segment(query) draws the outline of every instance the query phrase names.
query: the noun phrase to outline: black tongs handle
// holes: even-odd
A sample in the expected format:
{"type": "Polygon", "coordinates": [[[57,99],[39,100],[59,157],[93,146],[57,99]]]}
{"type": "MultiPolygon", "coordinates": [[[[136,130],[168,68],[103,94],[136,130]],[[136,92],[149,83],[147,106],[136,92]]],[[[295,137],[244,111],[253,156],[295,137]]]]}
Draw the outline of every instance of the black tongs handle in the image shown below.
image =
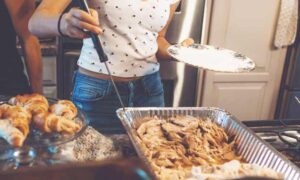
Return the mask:
{"type": "MultiPolygon", "coordinates": [[[[101,62],[105,62],[109,59],[108,58],[103,49],[99,38],[97,34],[91,32],[87,32],[90,36],[91,37],[95,48],[98,54],[100,61],[101,62]]],[[[87,3],[85,0],[78,0],[81,11],[82,10],[90,14],[91,14],[87,3]]]]}

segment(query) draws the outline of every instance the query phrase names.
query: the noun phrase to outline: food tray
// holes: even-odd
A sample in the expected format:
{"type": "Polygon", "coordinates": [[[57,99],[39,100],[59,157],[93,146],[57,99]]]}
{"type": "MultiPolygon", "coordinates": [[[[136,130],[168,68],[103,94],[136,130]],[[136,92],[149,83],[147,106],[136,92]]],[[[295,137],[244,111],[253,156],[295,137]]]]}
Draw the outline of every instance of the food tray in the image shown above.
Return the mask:
{"type": "Polygon", "coordinates": [[[237,140],[237,151],[243,158],[246,162],[251,163],[257,164],[261,166],[267,167],[272,169],[283,174],[285,179],[295,180],[300,178],[300,172],[299,168],[278,152],[271,146],[258,137],[253,131],[248,128],[229,113],[223,110],[218,108],[198,107],[187,107],[183,108],[126,108],[125,114],[122,108],[117,110],[117,114],[124,126],[140,158],[145,162],[147,166],[151,169],[150,163],[147,161],[146,157],[143,152],[141,146],[138,142],[138,136],[136,130],[143,122],[142,119],[145,117],[151,117],[155,116],[160,117],[170,117],[176,115],[189,115],[197,117],[208,117],[225,129],[225,130],[229,135],[235,135],[237,140]]]}

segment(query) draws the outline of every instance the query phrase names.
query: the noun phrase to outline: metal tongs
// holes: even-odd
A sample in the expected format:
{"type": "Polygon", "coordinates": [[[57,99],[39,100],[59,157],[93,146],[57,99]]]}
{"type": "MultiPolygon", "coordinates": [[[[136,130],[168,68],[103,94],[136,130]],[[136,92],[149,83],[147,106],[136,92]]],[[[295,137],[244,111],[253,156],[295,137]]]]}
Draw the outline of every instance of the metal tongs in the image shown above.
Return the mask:
{"type": "MultiPolygon", "coordinates": [[[[88,33],[92,40],[95,48],[99,57],[101,63],[104,63],[105,66],[109,76],[110,76],[111,81],[118,98],[120,103],[122,107],[124,112],[125,112],[125,107],[120,95],[120,94],[117,87],[115,83],[112,75],[107,64],[107,62],[108,58],[103,49],[99,38],[97,34],[90,32],[85,32],[88,33]]],[[[87,3],[86,0],[78,0],[81,11],[82,10],[90,14],[91,14],[87,3]]]]}

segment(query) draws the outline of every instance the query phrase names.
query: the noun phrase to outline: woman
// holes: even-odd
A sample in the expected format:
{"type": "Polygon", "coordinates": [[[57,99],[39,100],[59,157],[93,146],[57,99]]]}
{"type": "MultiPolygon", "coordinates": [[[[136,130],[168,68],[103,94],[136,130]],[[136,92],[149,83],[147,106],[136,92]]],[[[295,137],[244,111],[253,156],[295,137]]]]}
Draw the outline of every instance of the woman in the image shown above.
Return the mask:
{"type": "Polygon", "coordinates": [[[178,4],[178,0],[88,0],[89,6],[94,8],[90,15],[76,8],[71,9],[68,13],[62,14],[62,13],[71,0],[63,0],[57,1],[47,0],[43,0],[30,21],[30,28],[31,32],[38,36],[61,35],[77,38],[85,38],[84,43],[78,63],[79,69],[75,76],[74,88],[72,98],[77,107],[85,111],[92,123],[92,125],[103,132],[114,132],[121,129],[121,124],[116,116],[115,112],[120,106],[119,102],[113,88],[104,64],[100,62],[91,40],[82,30],[83,29],[99,34],[103,48],[108,56],[108,65],[115,80],[125,105],[131,107],[149,107],[151,106],[160,107],[164,106],[163,88],[159,73],[159,64],[156,59],[171,59],[165,50],[170,46],[164,37],[169,23],[178,4]]]}
{"type": "Polygon", "coordinates": [[[42,62],[39,43],[38,39],[31,34],[28,29],[28,22],[34,11],[35,7],[35,0],[1,0],[0,3],[0,69],[0,95],[4,95],[13,96],[19,94],[29,93],[31,92],[42,93],[42,62]],[[24,73],[24,66],[16,47],[16,37],[18,36],[23,52],[29,78],[29,82],[24,73]]]}

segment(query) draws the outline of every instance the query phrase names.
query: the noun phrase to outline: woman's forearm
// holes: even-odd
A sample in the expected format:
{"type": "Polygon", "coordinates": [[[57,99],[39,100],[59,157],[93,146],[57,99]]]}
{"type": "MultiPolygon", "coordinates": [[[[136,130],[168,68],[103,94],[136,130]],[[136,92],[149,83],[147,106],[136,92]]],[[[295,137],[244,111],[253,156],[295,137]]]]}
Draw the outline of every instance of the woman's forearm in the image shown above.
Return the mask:
{"type": "Polygon", "coordinates": [[[69,11],[62,15],[63,12],[68,5],[72,0],[61,0],[57,1],[49,0],[43,0],[31,18],[29,24],[29,28],[32,34],[40,37],[57,36],[62,34],[69,37],[82,39],[88,37],[84,30],[90,31],[97,34],[101,34],[102,30],[99,23],[97,10],[90,9],[91,14],[88,13],[77,8],[73,8],[69,11]],[[61,15],[61,19],[59,23],[59,21],[61,15]]]}
{"type": "Polygon", "coordinates": [[[28,27],[32,34],[33,34],[40,37],[44,37],[55,36],[59,35],[57,27],[57,25],[59,17],[70,3],[71,3],[71,0],[54,0],[56,1],[50,0],[43,0],[37,8],[32,16],[29,21],[28,27]]]}
{"type": "Polygon", "coordinates": [[[23,40],[21,44],[22,46],[25,58],[27,73],[28,73],[30,85],[33,91],[33,92],[42,94],[43,92],[43,83],[42,85],[43,77],[43,65],[41,55],[40,46],[39,42],[37,38],[33,36],[29,36],[29,37],[23,40]]]}
{"type": "Polygon", "coordinates": [[[170,13],[168,21],[166,25],[158,34],[157,42],[158,44],[158,50],[156,54],[157,58],[161,60],[170,60],[172,59],[170,55],[167,52],[168,47],[170,47],[170,43],[165,39],[165,35],[169,26],[171,22],[175,11],[179,3],[179,1],[176,3],[171,5],[170,8],[170,13]]]}
{"type": "Polygon", "coordinates": [[[59,35],[58,31],[57,26],[59,15],[58,13],[53,13],[49,12],[46,10],[38,10],[38,11],[34,13],[29,22],[29,26],[28,27],[31,33],[39,37],[46,37],[57,36],[59,35]]]}
{"type": "Polygon", "coordinates": [[[164,38],[166,37],[160,36],[157,39],[158,46],[158,50],[156,55],[159,60],[170,60],[172,59],[170,55],[168,54],[167,50],[170,46],[169,42],[164,38]]]}

